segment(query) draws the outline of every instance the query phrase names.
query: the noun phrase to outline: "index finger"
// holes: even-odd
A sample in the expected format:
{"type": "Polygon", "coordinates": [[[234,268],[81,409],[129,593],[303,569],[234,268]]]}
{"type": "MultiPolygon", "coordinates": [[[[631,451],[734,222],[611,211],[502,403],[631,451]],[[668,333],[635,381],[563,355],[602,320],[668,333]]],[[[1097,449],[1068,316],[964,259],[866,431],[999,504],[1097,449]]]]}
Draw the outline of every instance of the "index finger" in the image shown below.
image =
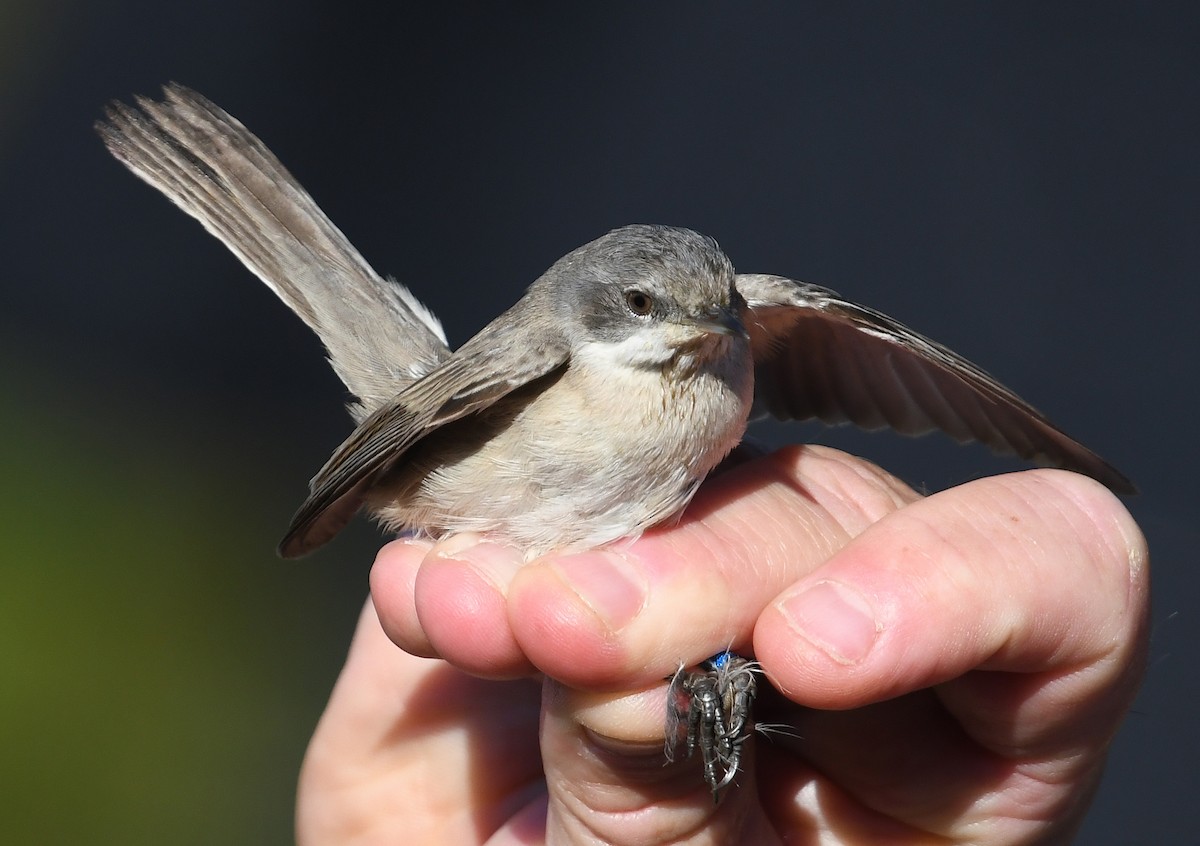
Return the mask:
{"type": "Polygon", "coordinates": [[[728,471],[705,485],[677,527],[650,531],[638,541],[574,555],[546,556],[517,571],[508,590],[508,613],[512,632],[524,655],[543,672],[576,688],[633,689],[727,648],[746,644],[762,608],[785,587],[814,569],[879,518],[918,498],[912,490],[872,464],[832,449],[805,446],[788,448],[728,471]]]}

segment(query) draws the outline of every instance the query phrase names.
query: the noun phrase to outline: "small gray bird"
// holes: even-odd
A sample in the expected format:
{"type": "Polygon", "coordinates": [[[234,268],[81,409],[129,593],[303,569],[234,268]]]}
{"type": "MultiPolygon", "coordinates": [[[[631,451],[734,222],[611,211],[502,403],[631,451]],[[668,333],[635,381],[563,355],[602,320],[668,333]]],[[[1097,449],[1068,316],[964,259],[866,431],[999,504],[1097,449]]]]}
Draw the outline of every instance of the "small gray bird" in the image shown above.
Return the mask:
{"type": "Polygon", "coordinates": [[[311,481],[309,493],[279,546],[284,557],[301,556],[330,540],[363,507],[392,530],[415,530],[435,538],[472,530],[518,546],[531,558],[554,549],[594,547],[678,517],[708,473],[738,444],[750,417],[760,411],[784,419],[811,419],[919,434],[938,428],[960,441],[978,440],[994,450],[1088,474],[1118,492],[1133,492],[1130,481],[977,366],[884,315],[846,300],[829,290],[777,276],[737,273],[715,241],[687,229],[646,225],[624,226],[567,254],[531,285],[524,297],[457,350],[451,352],[439,322],[405,287],[376,273],[265,146],[238,121],[197,93],[172,83],[162,103],[139,98],[137,109],[115,102],[97,128],[111,153],[203,224],[315,331],[326,346],[333,367],[355,398],[349,408],[358,425],[311,481]]]}

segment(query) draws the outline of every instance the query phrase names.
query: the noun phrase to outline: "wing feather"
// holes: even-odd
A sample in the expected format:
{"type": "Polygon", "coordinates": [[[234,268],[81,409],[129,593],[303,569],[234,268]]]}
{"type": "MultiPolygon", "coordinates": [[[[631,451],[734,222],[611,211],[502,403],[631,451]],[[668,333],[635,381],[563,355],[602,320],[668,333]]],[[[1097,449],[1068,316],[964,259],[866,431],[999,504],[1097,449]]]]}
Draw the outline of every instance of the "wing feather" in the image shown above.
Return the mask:
{"type": "Polygon", "coordinates": [[[1107,462],[1060,430],[1036,409],[971,362],[883,314],[844,299],[830,290],[777,276],[739,275],[735,283],[749,305],[749,329],[756,367],[756,408],[781,419],[817,418],[829,424],[851,422],[870,430],[889,426],[904,434],[919,435],[938,428],[960,442],[976,440],[996,451],[1088,474],[1120,494],[1136,491],[1131,482],[1107,462]]]}
{"type": "Polygon", "coordinates": [[[482,411],[514,391],[566,365],[569,345],[556,333],[541,339],[532,336],[537,323],[522,319],[529,302],[525,298],[489,325],[439,366],[364,419],[311,480],[309,496],[300,507],[278,548],[281,555],[288,558],[306,554],[331,538],[355,515],[372,483],[403,458],[406,452],[430,433],[451,422],[482,411]]]}

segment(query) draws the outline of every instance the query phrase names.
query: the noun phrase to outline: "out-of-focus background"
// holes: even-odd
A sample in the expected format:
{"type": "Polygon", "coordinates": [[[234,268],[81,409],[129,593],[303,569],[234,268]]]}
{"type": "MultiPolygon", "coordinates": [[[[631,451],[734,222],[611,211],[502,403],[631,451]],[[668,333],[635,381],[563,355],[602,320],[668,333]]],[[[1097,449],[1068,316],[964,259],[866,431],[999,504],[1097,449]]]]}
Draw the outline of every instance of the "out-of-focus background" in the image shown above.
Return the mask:
{"type": "MultiPolygon", "coordinates": [[[[1194,843],[1200,694],[1195,464],[1200,74],[1195,7],[1184,4],[896,3],[423,4],[248,0],[195,3],[0,0],[0,756],[0,841],[7,843],[288,843],[295,772],[345,651],[378,538],[366,524],[301,563],[278,561],[272,550],[311,474],[348,431],[342,391],[310,333],[211,237],[109,158],[90,127],[106,104],[178,79],[227,107],[270,145],[379,271],[400,277],[443,318],[453,343],[462,343],[562,253],[618,225],[635,221],[687,225],[717,237],[741,270],[783,273],[827,285],[899,318],[978,361],[1135,479],[1144,493],[1128,502],[1152,541],[1156,587],[1152,665],[1139,703],[1113,747],[1110,766],[1081,843],[1194,843]]],[[[832,432],[809,426],[768,433],[844,445],[931,489],[1018,466],[943,440],[832,432]]]]}

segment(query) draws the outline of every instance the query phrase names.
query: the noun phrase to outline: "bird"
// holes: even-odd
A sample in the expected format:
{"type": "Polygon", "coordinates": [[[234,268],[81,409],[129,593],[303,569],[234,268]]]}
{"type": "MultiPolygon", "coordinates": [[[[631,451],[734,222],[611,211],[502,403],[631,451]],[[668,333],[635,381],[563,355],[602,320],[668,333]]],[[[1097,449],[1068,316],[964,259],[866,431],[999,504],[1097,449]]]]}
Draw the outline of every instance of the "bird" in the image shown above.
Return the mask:
{"type": "MultiPolygon", "coordinates": [[[[555,551],[598,547],[677,519],[704,480],[742,440],[749,420],[764,416],[893,429],[909,436],[939,430],[961,442],[978,441],[995,451],[1089,475],[1118,493],[1134,493],[1131,481],[978,366],[892,318],[820,286],[777,275],[739,272],[714,239],[687,228],[654,224],[623,225],[569,252],[535,280],[519,300],[457,349],[451,349],[439,320],[405,286],[376,272],[265,145],[234,117],[196,91],[171,82],[160,99],[111,104],[96,128],[113,156],[216,236],[318,335],[347,390],[354,429],[316,474],[278,548],[282,557],[299,557],[327,543],[362,509],[389,529],[441,538],[472,531],[519,548],[528,560],[555,551]]],[[[735,738],[710,738],[705,755],[733,752],[735,738]]],[[[725,785],[731,774],[718,768],[713,778],[725,785]]]]}

